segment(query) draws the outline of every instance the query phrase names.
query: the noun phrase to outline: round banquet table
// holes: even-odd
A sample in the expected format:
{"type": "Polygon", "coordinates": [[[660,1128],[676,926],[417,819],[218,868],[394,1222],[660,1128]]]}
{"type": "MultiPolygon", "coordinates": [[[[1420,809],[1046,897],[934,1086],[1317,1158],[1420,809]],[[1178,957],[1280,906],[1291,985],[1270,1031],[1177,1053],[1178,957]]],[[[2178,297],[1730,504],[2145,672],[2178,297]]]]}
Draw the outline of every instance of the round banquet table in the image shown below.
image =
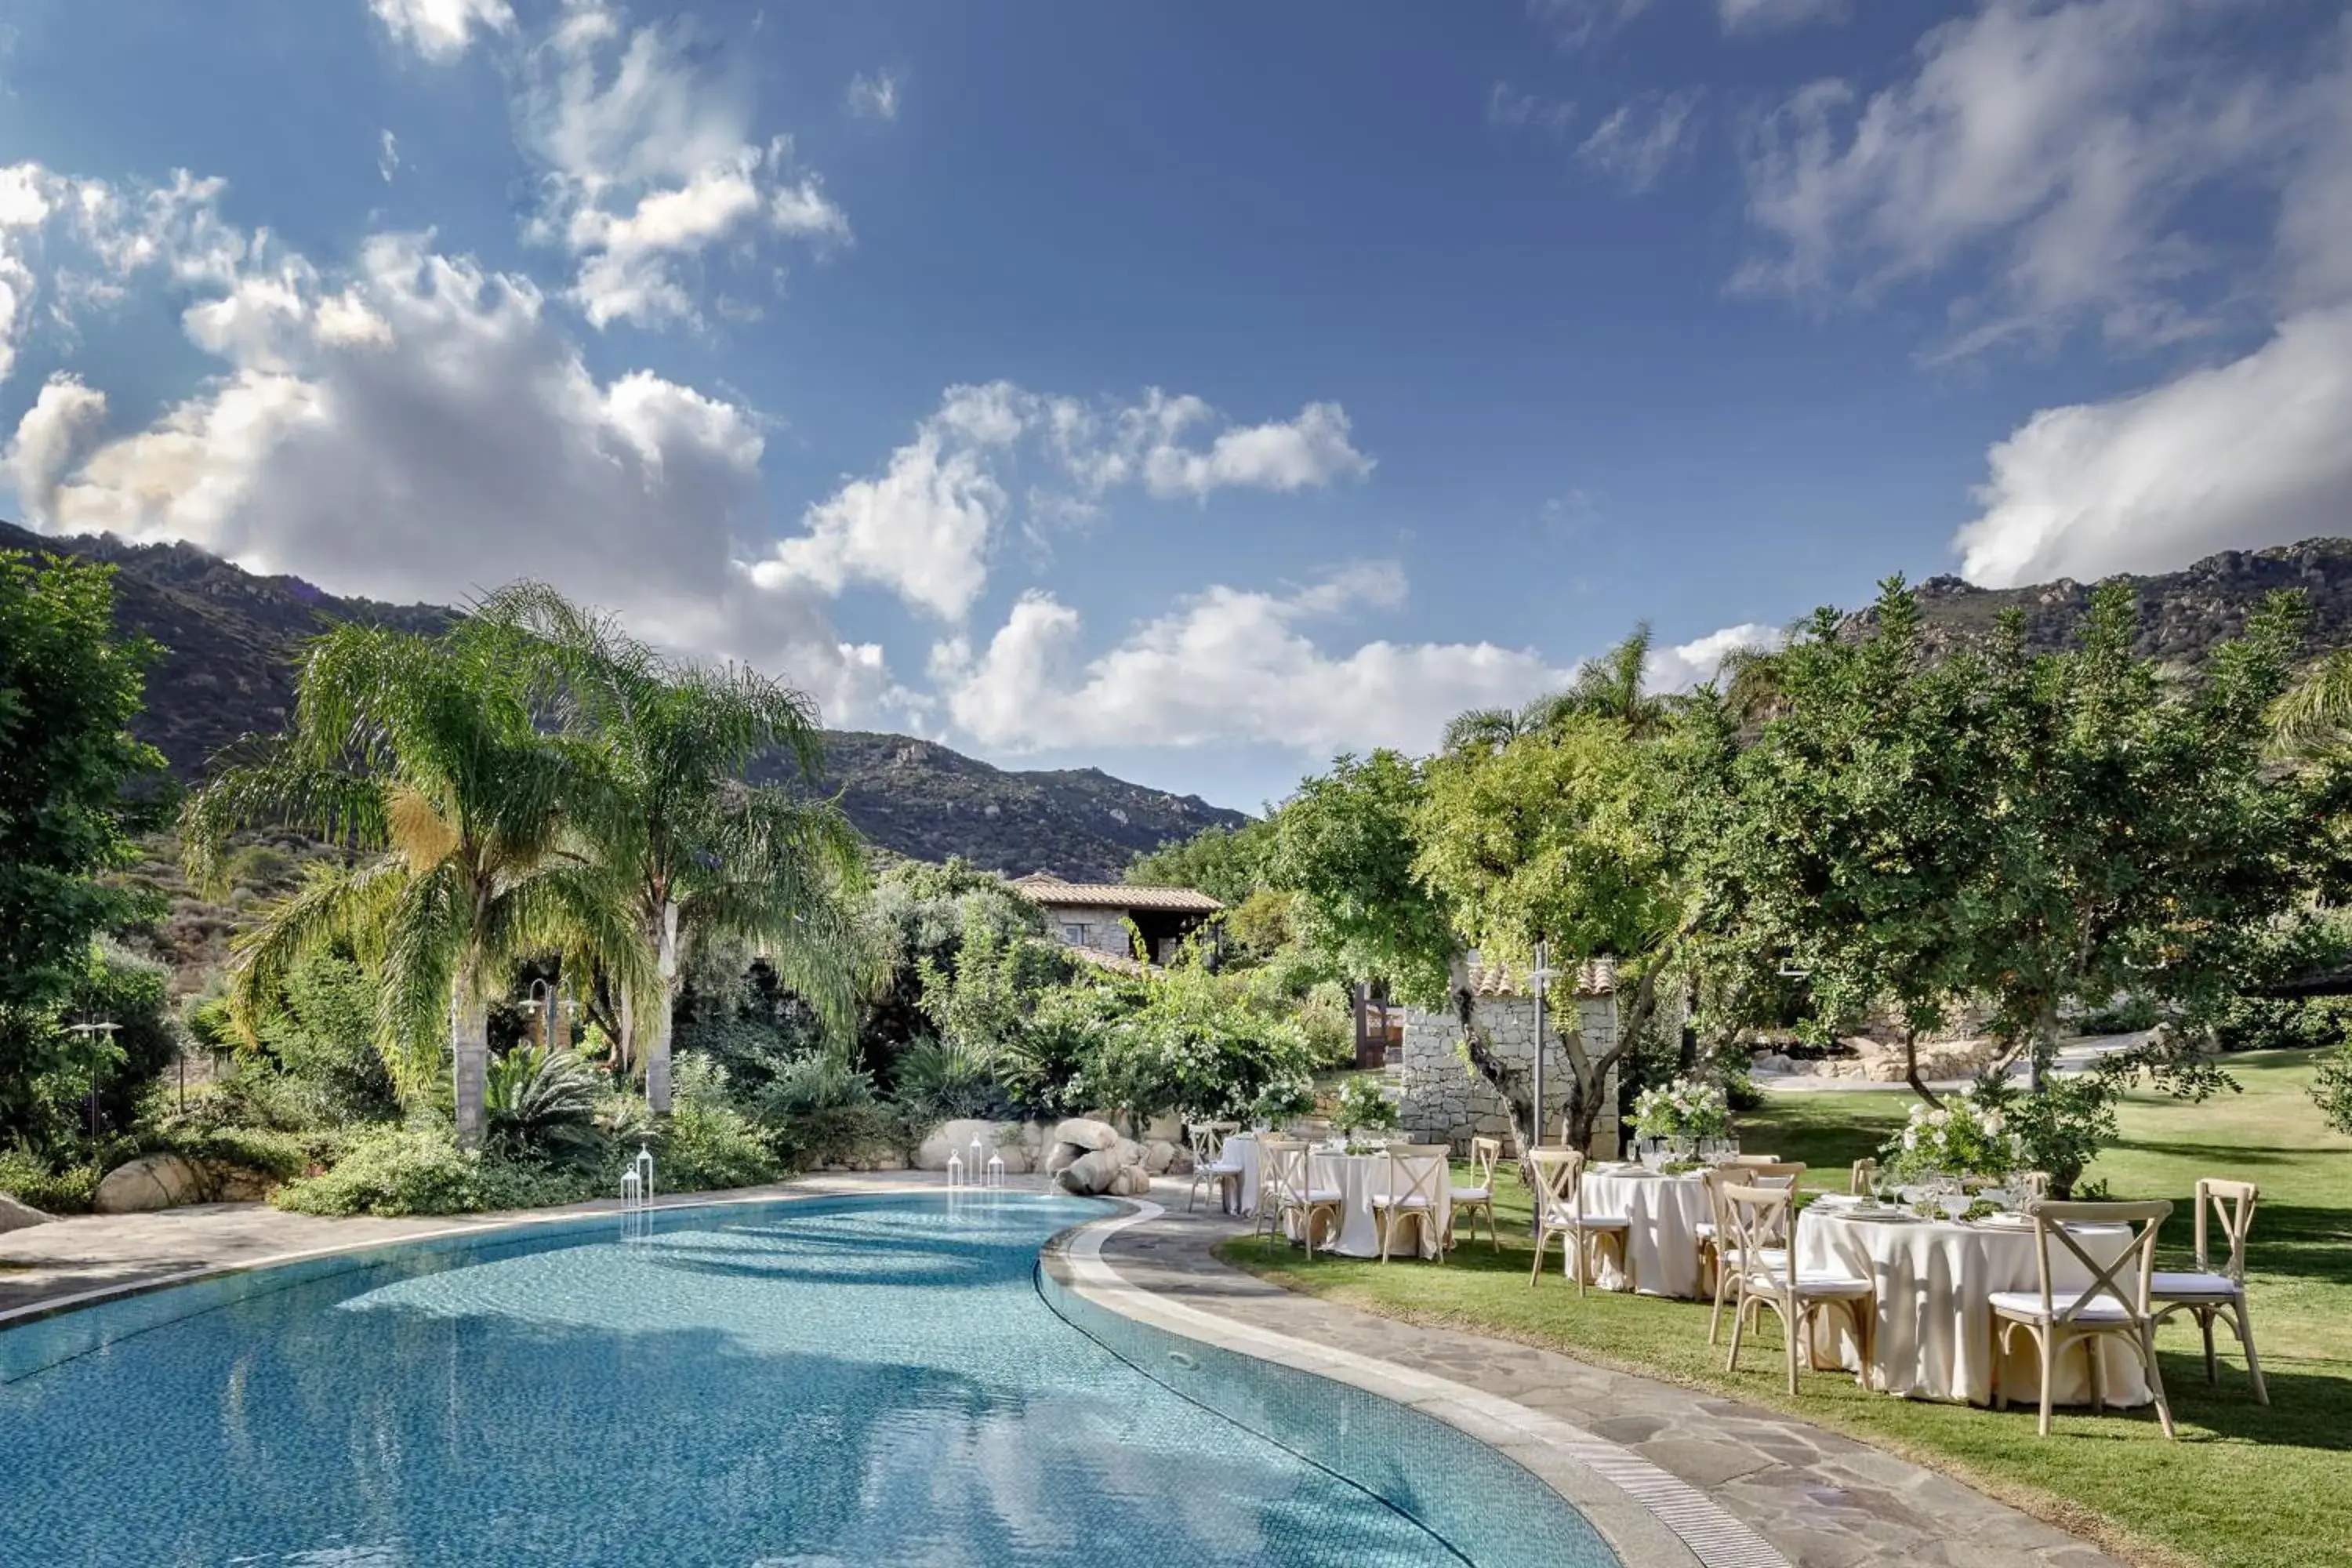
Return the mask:
{"type": "MultiPolygon", "coordinates": [[[[1989,1296],[1999,1290],[2039,1290],[2034,1233],[2030,1226],[1924,1219],[1887,1208],[1861,1212],[1835,1200],[1817,1200],[1798,1219],[1797,1270],[1827,1271],[1871,1279],[1876,1291],[1876,1326],[1870,1380],[1882,1393],[1986,1405],[1991,1398],[1994,1345],[1989,1296]]],[[[2092,1342],[2103,1358],[2104,1397],[2109,1405],[2134,1407],[2152,1399],[2137,1354],[2121,1335],[2101,1335],[2092,1342]]],[[[2000,1364],[2000,1384],[2011,1404],[2038,1401],[2039,1364],[2032,1335],[2018,1329],[2000,1364]]],[[[1815,1366],[1859,1371],[1860,1359],[1850,1324],[1837,1312],[1816,1317],[1811,1350],[1815,1366]]],[[[2091,1395],[2086,1351],[2071,1342],[2061,1355],[2053,1379],[2053,1401],[2060,1405],[2088,1405],[2091,1395]]],[[[2129,1248],[2131,1230],[2122,1226],[2072,1226],[2076,1239],[2104,1267],[2129,1248]]],[[[2059,1243],[2052,1246],[2053,1291],[2062,1300],[2091,1284],[2091,1273],[2059,1243]]]]}
{"type": "MultiPolygon", "coordinates": [[[[1643,1294],[1696,1299],[1700,1293],[1699,1226],[1712,1218],[1705,1181],[1697,1174],[1665,1175],[1633,1163],[1595,1166],[1580,1178],[1580,1194],[1586,1215],[1625,1217],[1632,1223],[1625,1236],[1625,1254],[1632,1266],[1633,1286],[1643,1294]]],[[[1594,1279],[1603,1289],[1621,1290],[1630,1288],[1623,1271],[1605,1248],[1595,1247],[1600,1258],[1594,1279]]]]}
{"type": "Polygon", "coordinates": [[[1229,1201],[1226,1195],[1228,1190],[1223,1183],[1219,1184],[1221,1203],[1231,1201],[1234,1205],[1231,1212],[1244,1216],[1255,1215],[1258,1207],[1262,1164],[1262,1153],[1255,1134],[1238,1133],[1226,1139],[1223,1146],[1224,1159],[1241,1167],[1241,1174],[1234,1184],[1235,1194],[1229,1201]]]}
{"type": "MultiPolygon", "coordinates": [[[[1310,1186],[1338,1189],[1341,1194],[1339,1233],[1324,1243],[1320,1250],[1359,1258],[1379,1257],[1379,1233],[1372,1208],[1373,1195],[1385,1193],[1389,1179],[1389,1157],[1385,1153],[1355,1155],[1310,1150],[1310,1186]]],[[[1415,1237],[1423,1258],[1437,1258],[1451,1218],[1450,1173],[1444,1173],[1434,1184],[1436,1201],[1433,1217],[1415,1237]]],[[[1297,1239],[1296,1220],[1289,1222],[1293,1239],[1297,1239]]]]}

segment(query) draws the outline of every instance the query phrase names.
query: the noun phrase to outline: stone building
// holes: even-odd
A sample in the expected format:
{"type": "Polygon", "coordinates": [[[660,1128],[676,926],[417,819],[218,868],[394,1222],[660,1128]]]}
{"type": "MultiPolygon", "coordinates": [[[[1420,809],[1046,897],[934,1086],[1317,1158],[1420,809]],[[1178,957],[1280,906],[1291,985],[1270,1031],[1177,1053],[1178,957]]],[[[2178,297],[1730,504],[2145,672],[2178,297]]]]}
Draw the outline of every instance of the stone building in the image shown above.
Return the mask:
{"type": "MultiPolygon", "coordinates": [[[[1448,1143],[1462,1151],[1475,1135],[1500,1137],[1509,1152],[1511,1131],[1508,1113],[1500,1097],[1470,1068],[1458,1049],[1462,1029],[1453,1013],[1408,1009],[1403,1031],[1402,1130],[1418,1142],[1448,1143]]],[[[1559,1008],[1577,1007],[1587,1053],[1597,1058],[1614,1047],[1618,1018],[1614,965],[1602,961],[1584,966],[1570,985],[1566,975],[1553,982],[1545,997],[1546,1055],[1542,1123],[1548,1139],[1558,1139],[1574,1078],[1559,1032],[1559,1008]]],[[[1474,955],[1470,969],[1475,1016],[1502,1060],[1530,1068],[1535,1052],[1535,1001],[1520,976],[1505,964],[1482,963],[1474,955]]],[[[1615,1157],[1620,1144],[1616,1069],[1612,1069],[1603,1092],[1604,1104],[1590,1152],[1597,1157],[1615,1157]]]]}
{"type": "Polygon", "coordinates": [[[1119,960],[1133,960],[1139,939],[1145,962],[1162,965],[1172,962],[1184,939],[1223,908],[1220,901],[1193,889],[1107,883],[1073,883],[1042,870],[1013,880],[1008,884],[1045,910],[1048,933],[1071,948],[1119,960]]]}

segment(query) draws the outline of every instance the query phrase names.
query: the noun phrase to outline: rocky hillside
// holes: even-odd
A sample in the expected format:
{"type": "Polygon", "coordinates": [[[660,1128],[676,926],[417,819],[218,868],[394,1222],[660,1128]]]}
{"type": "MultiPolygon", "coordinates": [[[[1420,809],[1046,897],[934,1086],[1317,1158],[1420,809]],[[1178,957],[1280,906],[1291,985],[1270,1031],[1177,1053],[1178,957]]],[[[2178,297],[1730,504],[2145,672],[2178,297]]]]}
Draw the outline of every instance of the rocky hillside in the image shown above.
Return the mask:
{"type": "MultiPolygon", "coordinates": [[[[2136,650],[2177,670],[2196,667],[2219,644],[2237,635],[2270,591],[2298,588],[2306,595],[2311,614],[2307,647],[2313,650],[2352,646],[2352,538],[2325,538],[2262,550],[2221,552],[2172,574],[2122,576],[2137,593],[2142,618],[2136,650]]],[[[2037,651],[2053,651],[2069,645],[2095,585],[2063,579],[2040,585],[1998,590],[1981,589],[1953,576],[1938,576],[1918,586],[1930,647],[1953,647],[1989,640],[2000,612],[2017,607],[2026,614],[2029,643],[2037,651]]]]}
{"type": "MultiPolygon", "coordinates": [[[[454,611],[431,605],[394,605],[328,595],[295,577],[257,575],[186,545],[129,545],[109,537],[55,540],[0,522],[0,549],[63,552],[117,564],[117,620],[124,629],[150,636],[166,650],[150,672],[147,710],[135,729],[164,752],[176,774],[193,780],[218,750],[245,734],[273,732],[284,726],[295,698],[293,654],[301,640],[335,621],[357,620],[428,631],[447,624],[454,611]]],[[[1071,878],[1114,879],[1131,855],[1214,825],[1237,826],[1243,814],[1115,779],[1096,770],[1020,772],[1001,770],[935,743],[893,735],[835,731],[827,736],[827,792],[838,792],[850,818],[877,844],[898,854],[935,860],[960,854],[984,868],[1018,874],[1046,868],[1071,878]]]]}

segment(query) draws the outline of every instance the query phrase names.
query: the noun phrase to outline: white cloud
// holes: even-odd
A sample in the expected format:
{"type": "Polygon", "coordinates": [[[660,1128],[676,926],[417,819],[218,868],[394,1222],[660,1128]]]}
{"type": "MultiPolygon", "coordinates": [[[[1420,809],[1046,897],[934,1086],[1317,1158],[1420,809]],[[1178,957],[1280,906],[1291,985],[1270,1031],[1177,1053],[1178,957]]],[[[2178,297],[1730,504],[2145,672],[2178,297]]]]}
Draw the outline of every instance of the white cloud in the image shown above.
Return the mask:
{"type": "Polygon", "coordinates": [[[960,641],[935,648],[932,668],[954,724],[987,744],[1013,749],[1126,744],[1187,746],[1268,742],[1308,753],[1386,745],[1427,750],[1452,715],[1469,708],[1517,704],[1569,679],[1535,653],[1485,644],[1402,644],[1376,639],[1340,655],[1324,651],[1306,630],[1315,620],[1358,607],[1389,608],[1403,591],[1401,573],[1389,567],[1359,568],[1287,596],[1217,585],[1188,598],[1101,656],[1083,658],[1079,614],[1043,592],[1025,595],[977,658],[960,641]]]}
{"type": "Polygon", "coordinates": [[[1786,639],[1781,628],[1759,623],[1746,623],[1716,631],[1680,645],[1653,649],[1644,664],[1644,684],[1654,690],[1685,691],[1714,679],[1727,657],[1742,649],[1777,649],[1786,639]]]}
{"type": "Polygon", "coordinates": [[[369,0],[372,12],[384,24],[394,39],[435,63],[447,63],[464,55],[478,27],[484,34],[513,31],[516,18],[507,0],[369,0]]]}
{"type": "Polygon", "coordinates": [[[1990,479],[1976,494],[1984,511],[1956,535],[1964,576],[1989,587],[2030,583],[2062,574],[2085,580],[2117,572],[2171,568],[2219,549],[2256,547],[2343,532],[2352,513],[2352,305],[2293,316],[2258,350],[2231,363],[2192,372],[2151,391],[2112,402],[2042,410],[1990,452],[1990,479]]]}
{"type": "Polygon", "coordinates": [[[853,78],[845,92],[845,108],[851,116],[893,121],[898,117],[900,83],[894,73],[885,70],[869,75],[861,73],[853,78]]]}
{"type": "Polygon", "coordinates": [[[1698,89],[1639,93],[1611,113],[1578,147],[1578,159],[1636,193],[1650,188],[1695,142],[1698,130],[1696,111],[1704,93],[1698,89]]]}
{"type": "Polygon", "coordinates": [[[52,374],[21,420],[3,459],[15,487],[25,524],[39,531],[52,516],[58,485],[79,454],[86,449],[102,425],[107,410],[106,397],[74,375],[52,374]]]}
{"type": "Polygon", "coordinates": [[[1528,0],[1528,14],[1564,48],[1575,49],[1608,37],[1625,27],[1648,8],[1649,0],[1528,0]]]}
{"type": "Polygon", "coordinates": [[[875,584],[943,621],[961,621],[985,587],[992,553],[1013,513],[1016,471],[1027,465],[1035,479],[1024,496],[1034,523],[1088,516],[1112,489],[1137,485],[1153,498],[1205,500],[1219,489],[1244,488],[1286,493],[1369,474],[1373,461],[1352,446],[1348,417],[1337,404],[1309,403],[1295,420],[1233,426],[1201,398],[1150,389],[1133,405],[1092,404],[1072,396],[1037,394],[1003,382],[950,387],[940,406],[876,475],[851,479],[805,514],[803,532],[780,542],[754,570],[758,580],[773,585],[797,581],[831,595],[853,583],[875,584]],[[1194,437],[1213,429],[1204,447],[1194,437]]]}
{"type": "Polygon", "coordinates": [[[1564,135],[1575,117],[1576,106],[1572,101],[1549,98],[1514,88],[1509,82],[1497,80],[1489,89],[1486,121],[1492,126],[1508,129],[1534,128],[1553,136],[1564,135]]]}
{"type": "Polygon", "coordinates": [[[759,584],[746,560],[765,531],[760,480],[764,424],[754,411],[640,370],[599,382],[529,279],[434,252],[426,236],[377,236],[348,273],[329,277],[298,257],[253,268],[184,312],[189,340],[221,360],[221,372],[145,428],[91,446],[103,399],[78,384],[52,382],[18,431],[6,459],[40,526],[55,532],[108,531],[131,540],[184,539],[256,570],[294,573],[333,591],[450,603],[516,577],[535,576],[622,615],[657,640],[697,653],[752,660],[808,685],[833,711],[869,711],[892,689],[879,649],[840,640],[825,603],[803,583],[759,584]]]}
{"type": "Polygon", "coordinates": [[[566,297],[599,329],[622,320],[642,327],[699,319],[691,268],[709,251],[767,233],[830,247],[850,243],[850,224],[815,174],[797,166],[790,136],[755,137],[750,78],[733,55],[703,47],[685,20],[632,28],[620,9],[601,0],[573,0],[559,20],[524,54],[518,111],[523,143],[547,170],[533,233],[574,253],[580,269],[566,297]]]}
{"type": "Polygon", "coordinates": [[[1718,0],[1718,12],[1722,26],[1727,32],[1758,32],[1815,22],[1843,21],[1850,13],[1845,0],[1718,0]]]}
{"type": "Polygon", "coordinates": [[[1845,81],[1820,80],[1800,90],[1759,127],[1748,154],[1750,216],[1772,240],[1734,279],[1740,288],[1878,297],[1893,287],[1951,271],[1969,276],[1955,306],[1951,354],[2094,321],[2110,340],[2139,345],[2207,331],[2233,284],[2214,275],[2223,252],[2201,240],[2189,223],[2192,197],[2222,177],[2263,177],[2305,131],[2307,95],[2213,46],[2224,8],[2121,0],[1990,0],[1978,14],[1933,28],[1916,45],[1915,71],[1866,99],[1845,81]]]}
{"type": "Polygon", "coordinates": [[[379,153],[377,164],[381,178],[387,183],[392,181],[401,163],[396,135],[389,129],[382,129],[379,134],[379,153]]]}

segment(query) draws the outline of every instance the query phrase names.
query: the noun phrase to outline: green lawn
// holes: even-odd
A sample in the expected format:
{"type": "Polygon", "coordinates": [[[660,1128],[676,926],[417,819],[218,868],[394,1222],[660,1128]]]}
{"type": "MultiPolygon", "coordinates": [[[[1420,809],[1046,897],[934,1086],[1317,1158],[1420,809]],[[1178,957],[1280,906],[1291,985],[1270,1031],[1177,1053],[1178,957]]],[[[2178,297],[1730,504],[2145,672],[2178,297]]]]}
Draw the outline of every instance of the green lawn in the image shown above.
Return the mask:
{"type": "MultiPolygon", "coordinates": [[[[2165,1442],[2150,1411],[2097,1416],[2062,1410],[2053,1437],[2038,1439],[2031,1409],[1992,1412],[1864,1394],[1847,1376],[1811,1373],[1798,1399],[1788,1399],[1769,1326],[1735,1376],[1706,1344],[1706,1306],[1595,1292],[1581,1300],[1554,1275],[1529,1289],[1526,1194],[1505,1183],[1502,1254],[1465,1242],[1444,1268],[1304,1258],[1283,1243],[1239,1237],[1219,1249],[1227,1260],[1284,1284],[1389,1315],[1474,1329],[1795,1412],[1958,1476],[2143,1562],[2210,1563],[2227,1568],[2352,1568],[2352,1142],[2326,1131],[2307,1097],[2309,1055],[2276,1052],[2232,1059],[2244,1092],[2196,1107],[2137,1094],[2121,1110],[2125,1139],[2090,1171],[2117,1196],[2168,1196],[2179,1205],[2164,1236],[2171,1254],[2188,1252],[2193,1182],[2204,1173],[2256,1180],[2264,1191],[2249,1252],[2252,1314],[2273,1405],[2253,1405],[2233,1349],[2225,1350],[2220,1387],[2207,1388],[2195,1328],[2177,1322],[2160,1335],[2164,1376],[2182,1436],[2165,1442]]],[[[1846,1164],[1874,1149],[1906,1110],[1900,1094],[1784,1094],[1741,1123],[1743,1143],[1811,1164],[1806,1186],[1843,1191],[1846,1164]]]]}

